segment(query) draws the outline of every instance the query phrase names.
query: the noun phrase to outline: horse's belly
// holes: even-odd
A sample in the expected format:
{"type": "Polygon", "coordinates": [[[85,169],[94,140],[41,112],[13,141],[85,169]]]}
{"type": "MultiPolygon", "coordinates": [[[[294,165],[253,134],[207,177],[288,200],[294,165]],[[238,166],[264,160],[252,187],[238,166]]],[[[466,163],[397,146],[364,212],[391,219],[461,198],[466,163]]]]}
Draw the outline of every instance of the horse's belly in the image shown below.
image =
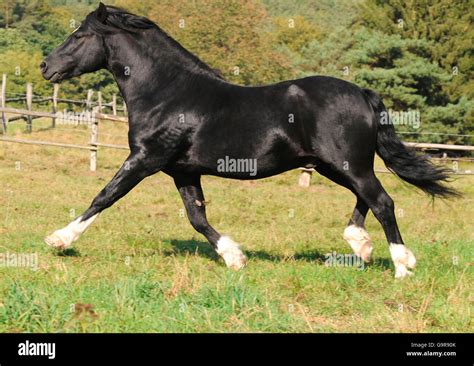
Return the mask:
{"type": "Polygon", "coordinates": [[[184,173],[206,175],[211,175],[228,178],[247,180],[264,178],[276,175],[292,169],[307,165],[307,163],[314,160],[313,156],[302,154],[289,145],[280,144],[280,145],[268,146],[257,149],[247,149],[243,147],[239,149],[221,148],[223,149],[211,149],[191,150],[174,164],[174,169],[184,173]]]}

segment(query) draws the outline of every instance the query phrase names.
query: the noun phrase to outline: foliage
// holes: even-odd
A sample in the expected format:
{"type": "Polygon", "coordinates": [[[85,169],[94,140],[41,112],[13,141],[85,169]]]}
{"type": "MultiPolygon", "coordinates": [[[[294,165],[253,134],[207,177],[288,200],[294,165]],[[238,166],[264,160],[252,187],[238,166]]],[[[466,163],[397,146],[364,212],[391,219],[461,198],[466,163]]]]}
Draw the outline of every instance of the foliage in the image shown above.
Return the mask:
{"type": "MultiPolygon", "coordinates": [[[[469,2],[440,0],[405,1],[397,0],[368,0],[362,4],[359,18],[362,29],[362,42],[350,51],[355,66],[364,70],[354,79],[361,84],[366,86],[370,85],[388,100],[388,104],[400,109],[413,108],[420,110],[422,117],[422,130],[428,130],[432,132],[462,134],[473,134],[474,82],[473,43],[474,33],[469,2]]],[[[462,137],[453,138],[447,136],[441,141],[461,143],[474,143],[474,139],[462,137]]],[[[425,139],[433,141],[431,137],[425,139]]]]}

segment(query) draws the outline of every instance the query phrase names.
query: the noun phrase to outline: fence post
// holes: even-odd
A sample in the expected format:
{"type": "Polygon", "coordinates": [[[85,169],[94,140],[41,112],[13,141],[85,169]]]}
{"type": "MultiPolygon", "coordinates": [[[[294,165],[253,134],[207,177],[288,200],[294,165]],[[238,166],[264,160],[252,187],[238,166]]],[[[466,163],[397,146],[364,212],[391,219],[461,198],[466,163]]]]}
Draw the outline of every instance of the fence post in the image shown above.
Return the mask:
{"type": "Polygon", "coordinates": [[[91,108],[92,98],[93,94],[93,90],[91,89],[89,89],[87,93],[86,108],[90,110],[91,108]]]}
{"type": "Polygon", "coordinates": [[[90,171],[91,171],[95,172],[97,168],[97,152],[98,130],[98,120],[93,116],[92,120],[91,131],[91,139],[90,146],[91,144],[90,161],[90,171]]]}
{"type": "Polygon", "coordinates": [[[92,103],[93,91],[92,89],[89,89],[87,93],[86,108],[86,113],[92,113],[91,135],[90,146],[91,144],[90,159],[90,171],[96,172],[97,166],[97,150],[98,128],[98,122],[93,113],[92,103]]]}
{"type": "MultiPolygon", "coordinates": [[[[7,75],[3,73],[2,78],[1,93],[0,97],[1,99],[1,107],[4,108],[6,107],[6,89],[7,75]]],[[[7,128],[8,120],[6,115],[3,111],[2,114],[2,130],[3,134],[7,134],[7,128]]]]}
{"type": "MultiPolygon", "coordinates": [[[[31,83],[27,83],[26,98],[27,109],[28,111],[32,111],[32,101],[33,87],[31,83]]],[[[26,129],[27,133],[31,133],[32,131],[32,117],[31,115],[27,115],[27,127],[26,129]]]]}
{"type": "MultiPolygon", "coordinates": [[[[59,84],[55,83],[54,85],[53,83],[53,88],[52,107],[52,113],[55,114],[57,113],[57,108],[58,104],[57,101],[59,88],[59,84]]],[[[56,124],[56,119],[54,116],[52,119],[52,127],[55,128],[56,124]]]]}
{"type": "Polygon", "coordinates": [[[117,115],[116,102],[117,102],[116,98],[116,94],[113,94],[112,105],[113,114],[114,116],[117,115]]]}
{"type": "Polygon", "coordinates": [[[125,116],[127,116],[128,112],[127,110],[127,106],[125,100],[123,102],[123,111],[125,116]]]}
{"type": "Polygon", "coordinates": [[[101,113],[102,113],[102,95],[100,91],[96,94],[98,94],[98,112],[101,113]]]}
{"type": "Polygon", "coordinates": [[[299,181],[299,186],[303,187],[304,188],[309,188],[311,183],[312,173],[312,171],[310,170],[303,170],[300,176],[299,181]]]}

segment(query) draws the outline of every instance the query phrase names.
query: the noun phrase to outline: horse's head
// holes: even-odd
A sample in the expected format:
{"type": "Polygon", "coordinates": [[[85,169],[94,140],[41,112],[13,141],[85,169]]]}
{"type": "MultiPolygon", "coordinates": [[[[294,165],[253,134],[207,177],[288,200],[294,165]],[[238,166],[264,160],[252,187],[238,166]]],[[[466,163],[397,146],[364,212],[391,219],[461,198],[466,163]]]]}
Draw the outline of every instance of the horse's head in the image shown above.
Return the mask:
{"type": "Polygon", "coordinates": [[[106,55],[104,46],[103,35],[91,29],[90,22],[92,20],[97,23],[105,24],[108,16],[108,11],[105,5],[100,3],[99,7],[87,17],[86,21],[75,31],[41,63],[40,68],[44,78],[53,82],[57,82],[84,74],[96,71],[106,66],[106,55]]]}

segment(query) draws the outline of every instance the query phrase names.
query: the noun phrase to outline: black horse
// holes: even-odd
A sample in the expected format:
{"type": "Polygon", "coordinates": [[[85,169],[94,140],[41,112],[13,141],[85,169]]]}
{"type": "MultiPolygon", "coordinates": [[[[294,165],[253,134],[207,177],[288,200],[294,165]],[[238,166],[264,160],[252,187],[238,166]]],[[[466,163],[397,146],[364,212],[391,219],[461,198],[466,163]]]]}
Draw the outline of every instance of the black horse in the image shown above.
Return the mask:
{"type": "Polygon", "coordinates": [[[393,202],[372,171],[375,151],[396,175],[433,196],[451,196],[457,193],[440,182],[447,180],[447,172],[431,164],[426,158],[408,150],[396,136],[394,127],[380,117],[387,112],[380,98],[374,93],[342,80],[318,76],[261,87],[243,87],[226,82],[219,74],[185,49],[151,21],[116,8],[100,4],[97,10],[89,14],[83,24],[39,65],[45,78],[54,83],[105,68],[113,74],[128,107],[130,155],[115,176],[98,195],[86,211],[66,227],[45,238],[46,243],[57,248],[67,248],[81,235],[100,213],[125,195],[146,177],[161,171],[173,178],[182,198],[192,225],[198,232],[204,235],[230,268],[241,269],[246,259],[238,245],[229,238],[219,234],[207,221],[205,200],[200,181],[202,174],[237,179],[260,179],[301,167],[314,168],[321,174],[352,191],[357,198],[357,204],[344,236],[358,256],[369,261],[373,245],[363,226],[369,207],[384,228],[398,277],[405,277],[416,264],[415,256],[404,245],[395,219],[393,202]]]}

